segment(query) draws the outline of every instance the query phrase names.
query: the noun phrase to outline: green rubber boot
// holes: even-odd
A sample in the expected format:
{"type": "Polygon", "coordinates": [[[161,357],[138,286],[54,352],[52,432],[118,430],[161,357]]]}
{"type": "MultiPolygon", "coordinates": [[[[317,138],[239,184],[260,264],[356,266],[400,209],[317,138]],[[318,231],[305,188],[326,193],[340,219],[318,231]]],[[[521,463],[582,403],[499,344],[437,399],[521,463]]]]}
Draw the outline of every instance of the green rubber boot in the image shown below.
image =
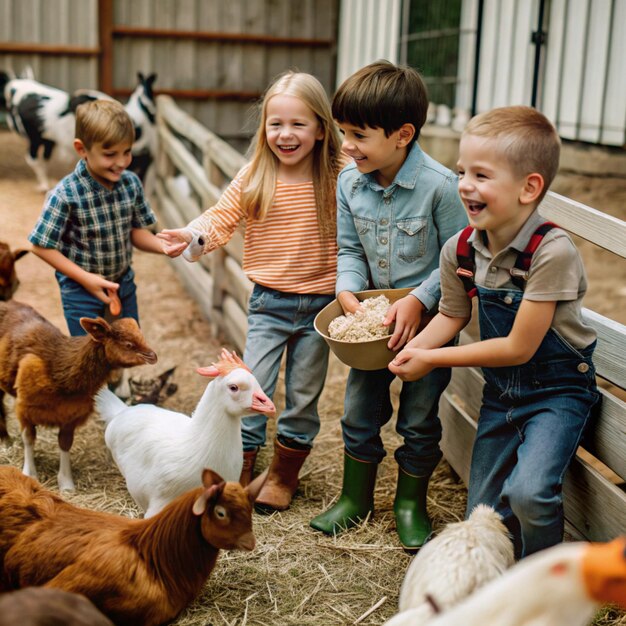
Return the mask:
{"type": "Polygon", "coordinates": [[[431,523],[427,513],[426,495],[430,476],[418,477],[409,474],[399,468],[396,494],[394,502],[394,509],[397,530],[402,546],[409,551],[416,551],[425,543],[432,530],[431,523]]]}
{"type": "Polygon", "coordinates": [[[353,527],[366,518],[368,514],[373,515],[374,509],[373,494],[378,464],[358,460],[344,453],[344,471],[342,492],[337,502],[330,509],[310,520],[310,527],[330,535],[336,534],[353,527]]]}

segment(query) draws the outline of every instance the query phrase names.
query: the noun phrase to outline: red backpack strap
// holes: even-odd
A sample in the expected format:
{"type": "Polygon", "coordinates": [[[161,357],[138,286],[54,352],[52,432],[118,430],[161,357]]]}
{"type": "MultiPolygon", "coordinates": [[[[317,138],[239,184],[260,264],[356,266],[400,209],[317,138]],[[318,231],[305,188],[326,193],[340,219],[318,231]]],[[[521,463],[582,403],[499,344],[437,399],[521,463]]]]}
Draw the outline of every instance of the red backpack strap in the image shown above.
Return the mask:
{"type": "Polygon", "coordinates": [[[538,227],[530,238],[526,248],[518,254],[515,264],[510,270],[512,282],[523,291],[525,286],[532,260],[532,256],[540,244],[545,235],[552,229],[558,226],[551,222],[545,222],[538,227]]]}
{"type": "Polygon", "coordinates": [[[471,226],[467,226],[461,233],[457,243],[456,253],[457,255],[457,267],[456,274],[461,279],[464,288],[467,294],[470,299],[476,295],[477,291],[474,281],[475,264],[474,257],[474,249],[471,245],[468,240],[474,230],[471,226]]]}

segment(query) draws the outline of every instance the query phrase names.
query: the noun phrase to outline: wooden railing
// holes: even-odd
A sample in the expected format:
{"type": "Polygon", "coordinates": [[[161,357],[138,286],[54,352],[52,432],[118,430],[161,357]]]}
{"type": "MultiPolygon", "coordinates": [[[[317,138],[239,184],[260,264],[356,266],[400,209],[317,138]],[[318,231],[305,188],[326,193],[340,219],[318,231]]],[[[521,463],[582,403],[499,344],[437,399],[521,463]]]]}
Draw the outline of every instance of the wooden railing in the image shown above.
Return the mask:
{"type": "MultiPolygon", "coordinates": [[[[236,174],[245,162],[244,157],[192,117],[180,109],[170,97],[165,95],[157,97],[157,123],[159,146],[156,167],[156,186],[157,208],[162,226],[168,228],[182,227],[216,202],[220,196],[222,189],[236,174]],[[177,176],[184,177],[192,189],[192,195],[186,194],[177,183],[177,176]]],[[[196,263],[189,263],[180,257],[174,260],[174,266],[186,287],[200,306],[205,316],[214,326],[214,330],[225,333],[242,354],[247,330],[247,303],[253,286],[241,269],[243,254],[243,232],[237,231],[227,245],[202,258],[196,263]]]]}
{"type": "MultiPolygon", "coordinates": [[[[244,163],[243,157],[211,132],[177,107],[169,96],[159,96],[157,100],[159,143],[156,184],[158,208],[164,227],[181,227],[216,202],[224,185],[234,176],[244,163]],[[182,193],[174,180],[179,172],[186,177],[194,189],[193,199],[182,193]]],[[[602,388],[603,403],[586,450],[580,450],[566,478],[565,487],[565,512],[570,532],[579,537],[599,541],[610,539],[626,531],[626,494],[619,484],[626,482],[626,405],[617,392],[602,388]]],[[[239,231],[226,246],[191,265],[181,258],[175,259],[174,265],[185,285],[215,328],[225,333],[237,348],[243,352],[247,327],[247,303],[252,286],[241,270],[243,235],[239,231]]],[[[477,368],[454,368],[452,381],[441,400],[440,413],[444,428],[442,446],[446,459],[467,484],[472,447],[481,400],[483,380],[477,368]]],[[[541,214],[571,232],[622,258],[626,258],[626,223],[562,196],[550,192],[540,207],[541,214]]],[[[626,326],[586,309],[584,318],[598,331],[598,344],[594,359],[599,376],[621,390],[626,389],[626,326]]]]}

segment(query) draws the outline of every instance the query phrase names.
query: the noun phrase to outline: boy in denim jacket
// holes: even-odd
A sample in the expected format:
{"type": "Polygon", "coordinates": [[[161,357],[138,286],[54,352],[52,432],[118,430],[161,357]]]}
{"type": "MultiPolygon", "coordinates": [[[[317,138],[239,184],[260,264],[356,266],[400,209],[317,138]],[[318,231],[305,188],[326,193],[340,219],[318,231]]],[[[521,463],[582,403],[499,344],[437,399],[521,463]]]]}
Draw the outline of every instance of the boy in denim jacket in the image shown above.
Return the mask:
{"type": "MultiPolygon", "coordinates": [[[[417,71],[381,60],[358,71],[341,85],[333,99],[332,112],[344,136],[343,151],[355,161],[340,172],[337,188],[338,218],[338,274],[335,293],[345,312],[355,312],[360,305],[353,292],[369,289],[416,287],[412,292],[392,305],[383,323],[396,325],[388,346],[396,351],[414,336],[423,319],[437,308],[439,297],[439,253],[445,241],[468,223],[456,190],[457,176],[423,152],[416,140],[425,121],[428,104],[426,89],[417,71]]],[[[386,454],[380,435],[381,428],[391,419],[393,413],[389,387],[394,377],[387,369],[368,371],[351,369],[347,384],[342,429],[345,448],[342,495],[334,506],[311,521],[311,527],[331,535],[353,526],[374,512],[373,496],[377,467],[386,454]]],[[[441,427],[437,413],[439,397],[449,381],[450,370],[440,369],[419,381],[402,385],[396,428],[405,441],[394,453],[399,469],[394,511],[401,544],[408,549],[420,548],[432,530],[425,506],[429,478],[441,457],[439,446],[441,427]]]]}
{"type": "Polygon", "coordinates": [[[446,243],[441,256],[442,296],[438,315],[392,362],[388,368],[404,380],[416,380],[442,367],[482,366],[485,384],[471,463],[467,512],[482,502],[500,511],[515,541],[516,555],[521,558],[562,541],[564,525],[562,498],[563,477],[575,453],[592,410],[598,400],[592,356],[595,345],[595,331],[583,321],[581,309],[587,281],[580,255],[567,233],[542,218],[536,210],[558,169],[560,140],[552,124],[541,113],[527,106],[497,108],[472,119],[462,134],[459,151],[459,192],[472,225],[446,243]],[[472,314],[471,297],[477,295],[481,341],[461,346],[441,347],[467,324],[472,314]]]}

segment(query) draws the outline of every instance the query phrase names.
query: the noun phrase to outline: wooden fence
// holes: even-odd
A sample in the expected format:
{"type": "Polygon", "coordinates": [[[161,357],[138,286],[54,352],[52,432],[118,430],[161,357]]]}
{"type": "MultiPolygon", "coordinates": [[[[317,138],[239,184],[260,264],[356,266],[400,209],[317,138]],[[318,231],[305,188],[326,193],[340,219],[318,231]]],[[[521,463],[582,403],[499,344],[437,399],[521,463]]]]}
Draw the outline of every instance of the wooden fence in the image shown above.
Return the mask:
{"type": "MultiPolygon", "coordinates": [[[[216,201],[223,185],[233,177],[244,163],[244,158],[198,122],[178,108],[169,96],[159,96],[157,100],[157,117],[160,145],[157,167],[157,205],[164,227],[182,227],[216,201]],[[182,192],[175,179],[179,173],[185,176],[193,189],[193,199],[182,192]]],[[[578,537],[600,541],[610,539],[626,531],[626,494],[620,486],[626,481],[626,405],[617,392],[602,389],[603,403],[587,451],[581,449],[566,478],[565,489],[565,511],[569,530],[578,537]]],[[[226,334],[237,348],[243,352],[247,327],[247,303],[252,286],[241,270],[243,246],[242,232],[238,232],[225,247],[204,257],[197,264],[191,264],[179,257],[174,265],[185,285],[215,329],[226,334]]],[[[481,399],[483,380],[478,368],[454,368],[452,381],[441,400],[440,414],[444,427],[442,446],[446,459],[467,485],[472,446],[481,399]]],[[[540,209],[542,214],[571,232],[622,258],[626,258],[626,223],[562,196],[549,192],[540,209]]],[[[600,377],[621,390],[626,389],[626,326],[586,309],[585,318],[598,331],[598,345],[594,359],[600,377]]]]}
{"type": "MultiPolygon", "coordinates": [[[[182,227],[217,201],[224,185],[228,183],[245,163],[244,157],[175,104],[171,96],[157,96],[157,122],[159,145],[156,167],[156,186],[157,204],[163,226],[171,228],[182,227]],[[177,183],[177,176],[183,176],[191,187],[192,195],[188,195],[177,183]]],[[[247,303],[253,286],[241,269],[243,254],[243,234],[238,230],[227,245],[202,258],[198,263],[190,264],[181,257],[175,259],[174,265],[183,282],[216,330],[226,333],[242,354],[244,349],[247,326],[247,303]]]]}

